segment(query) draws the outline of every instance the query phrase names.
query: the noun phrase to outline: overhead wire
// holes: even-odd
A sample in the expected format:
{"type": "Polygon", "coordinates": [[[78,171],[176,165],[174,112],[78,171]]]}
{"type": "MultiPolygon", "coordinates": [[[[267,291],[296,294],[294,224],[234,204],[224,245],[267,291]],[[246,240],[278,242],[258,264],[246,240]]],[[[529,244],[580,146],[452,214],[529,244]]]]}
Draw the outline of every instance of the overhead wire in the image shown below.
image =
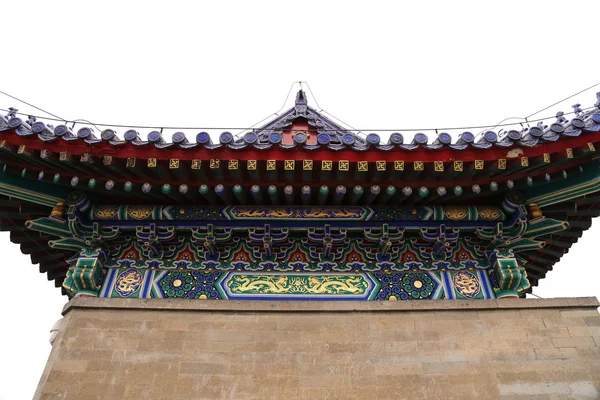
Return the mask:
{"type": "MultiPolygon", "coordinates": [[[[600,81],[599,83],[593,85],[554,103],[544,108],[525,117],[509,117],[504,119],[497,124],[490,128],[493,129],[501,125],[500,124],[505,121],[511,119],[517,119],[522,120],[521,122],[529,123],[528,119],[533,116],[540,113],[567,100],[585,92],[599,85],[600,85],[600,81]]],[[[479,136],[485,132],[480,131],[477,136],[479,136]]],[[[536,121],[530,121],[533,122],[538,122],[536,121]]],[[[567,114],[562,114],[565,115],[567,114]]]]}
{"type": "MultiPolygon", "coordinates": [[[[234,135],[236,138],[238,137],[244,132],[248,130],[254,129],[255,126],[260,124],[270,118],[274,116],[279,116],[281,111],[285,108],[285,104],[286,105],[293,88],[296,83],[301,83],[298,81],[294,81],[290,87],[290,88],[281,108],[279,110],[272,114],[266,117],[252,125],[249,128],[241,130],[234,135]]],[[[203,128],[199,128],[197,129],[201,129],[203,128]]]]}
{"type": "Polygon", "coordinates": [[[534,115],[538,114],[548,109],[565,101],[580,94],[593,88],[600,85],[600,82],[580,91],[561,100],[536,112],[525,117],[524,119],[527,119],[534,115]]]}
{"type": "MultiPolygon", "coordinates": [[[[359,129],[352,126],[325,110],[320,106],[311,89],[309,84],[305,81],[294,81],[291,86],[281,108],[276,112],[249,127],[205,127],[199,126],[185,127],[181,126],[137,125],[92,122],[85,119],[81,119],[67,120],[30,103],[2,91],[0,93],[16,100],[45,113],[53,117],[33,115],[12,110],[0,108],[0,111],[33,117],[44,120],[62,122],[66,124],[82,123],[91,125],[100,130],[99,126],[107,128],[144,129],[189,130],[239,130],[236,137],[245,131],[252,130],[256,130],[255,126],[274,116],[279,116],[279,114],[285,107],[294,86],[299,83],[302,89],[302,84],[305,84],[312,98],[319,109],[319,112],[325,113],[334,119],[349,127],[346,131],[361,133],[365,131],[380,132],[412,132],[425,131],[483,129],[517,125],[517,123],[501,123],[509,119],[520,119],[529,122],[537,122],[546,120],[555,116],[546,117],[532,120],[528,120],[531,116],[535,115],[588,90],[600,85],[600,83],[593,85],[523,118],[519,117],[513,117],[507,118],[496,124],[468,126],[443,127],[423,128],[363,128],[359,129]]],[[[338,129],[319,129],[319,131],[338,131],[338,129]]],[[[580,110],[585,111],[598,107],[593,106],[580,110]]],[[[576,113],[575,112],[563,113],[563,115],[570,115],[576,113]]]]}
{"type": "Polygon", "coordinates": [[[318,112],[322,112],[327,114],[328,115],[332,118],[351,128],[352,131],[356,131],[357,134],[363,134],[362,130],[354,128],[353,126],[344,121],[325,110],[320,106],[309,85],[308,82],[304,81],[300,81],[300,84],[302,88],[302,83],[305,83],[308,90],[318,109],[319,109],[318,112]]]}
{"type": "Polygon", "coordinates": [[[34,108],[62,121],[66,121],[66,119],[60,117],[43,109],[18,98],[7,93],[2,91],[0,91],[0,93],[4,95],[20,102],[34,108]]]}
{"type": "MultiPolygon", "coordinates": [[[[486,128],[496,127],[511,126],[517,125],[517,123],[494,124],[485,125],[465,126],[448,127],[406,128],[364,128],[360,129],[356,128],[346,129],[348,131],[397,132],[415,132],[424,131],[447,130],[462,130],[486,128]]],[[[168,130],[254,130],[258,128],[244,127],[192,127],[175,127],[152,125],[154,126],[138,125],[112,124],[104,123],[94,123],[88,122],[88,124],[104,127],[136,129],[155,129],[160,128],[168,130]]],[[[49,121],[56,121],[70,123],[83,120],[66,120],[28,114],[24,113],[16,112],[17,115],[27,115],[49,121]]],[[[547,120],[556,116],[552,115],[541,118],[528,121],[531,122],[537,122],[547,120]]],[[[583,112],[599,108],[596,106],[592,106],[580,110],[583,112]]],[[[339,129],[317,129],[320,131],[339,131],[339,129]]],[[[565,116],[575,114],[575,111],[562,114],[565,116]]],[[[9,112],[11,111],[0,107],[0,111],[9,112]]],[[[323,110],[324,113],[330,114],[323,110]]]]}

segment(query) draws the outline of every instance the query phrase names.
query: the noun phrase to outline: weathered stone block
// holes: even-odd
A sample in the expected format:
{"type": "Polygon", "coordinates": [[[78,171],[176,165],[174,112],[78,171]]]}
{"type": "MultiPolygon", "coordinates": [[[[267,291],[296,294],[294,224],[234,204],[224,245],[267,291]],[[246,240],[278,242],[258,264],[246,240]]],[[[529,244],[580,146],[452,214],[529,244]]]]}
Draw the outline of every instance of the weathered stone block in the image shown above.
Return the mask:
{"type": "Polygon", "coordinates": [[[509,299],[482,301],[434,301],[394,304],[383,302],[362,303],[322,302],[311,304],[296,302],[210,302],[177,300],[159,301],[117,299],[74,299],[66,309],[67,319],[60,331],[35,398],[152,399],[257,399],[280,398],[311,399],[391,398],[505,399],[599,398],[600,354],[600,322],[591,300],[567,299],[509,299]]]}

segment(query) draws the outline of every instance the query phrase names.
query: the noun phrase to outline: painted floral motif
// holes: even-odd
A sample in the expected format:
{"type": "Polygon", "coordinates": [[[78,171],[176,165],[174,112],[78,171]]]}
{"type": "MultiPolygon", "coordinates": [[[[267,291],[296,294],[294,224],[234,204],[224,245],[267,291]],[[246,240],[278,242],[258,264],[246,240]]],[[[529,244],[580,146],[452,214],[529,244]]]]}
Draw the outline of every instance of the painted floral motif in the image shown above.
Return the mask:
{"type": "Polygon", "coordinates": [[[478,213],[482,220],[496,220],[501,219],[502,215],[502,213],[499,208],[487,207],[479,207],[478,209],[478,213]]]}
{"type": "Polygon", "coordinates": [[[216,283],[217,279],[221,276],[221,272],[211,272],[207,273],[198,271],[193,271],[192,276],[195,282],[195,286],[188,292],[186,293],[185,297],[193,299],[219,299],[220,297],[218,292],[216,288],[216,283]]]}
{"type": "Polygon", "coordinates": [[[259,207],[239,206],[231,208],[231,213],[235,218],[246,219],[262,218],[289,219],[309,218],[316,219],[329,219],[333,218],[350,219],[358,219],[363,217],[366,211],[361,207],[327,208],[329,207],[259,207]]]}
{"type": "Polygon", "coordinates": [[[467,207],[444,207],[443,211],[445,216],[449,219],[452,220],[456,221],[464,219],[468,216],[469,212],[467,207]]]}
{"type": "Polygon", "coordinates": [[[186,293],[192,289],[192,285],[194,281],[191,273],[187,271],[173,271],[166,275],[161,281],[161,287],[163,291],[167,297],[176,297],[181,298],[185,297],[186,293]]]}
{"type": "Polygon", "coordinates": [[[131,206],[127,208],[127,217],[132,219],[139,220],[149,219],[153,211],[153,207],[143,206],[131,206]]]}
{"type": "Polygon", "coordinates": [[[115,219],[117,216],[119,210],[119,206],[102,206],[100,207],[94,208],[93,213],[93,218],[95,218],[103,220],[108,220],[115,219]]]}
{"type": "Polygon", "coordinates": [[[376,272],[375,276],[381,283],[382,286],[380,291],[375,298],[378,300],[405,300],[409,299],[409,295],[401,288],[401,281],[405,274],[399,273],[391,274],[377,273],[376,272]]]}
{"type": "Polygon", "coordinates": [[[422,299],[429,298],[433,292],[435,288],[435,282],[426,273],[420,272],[408,272],[402,279],[402,287],[406,293],[407,293],[414,299],[422,299]]]}

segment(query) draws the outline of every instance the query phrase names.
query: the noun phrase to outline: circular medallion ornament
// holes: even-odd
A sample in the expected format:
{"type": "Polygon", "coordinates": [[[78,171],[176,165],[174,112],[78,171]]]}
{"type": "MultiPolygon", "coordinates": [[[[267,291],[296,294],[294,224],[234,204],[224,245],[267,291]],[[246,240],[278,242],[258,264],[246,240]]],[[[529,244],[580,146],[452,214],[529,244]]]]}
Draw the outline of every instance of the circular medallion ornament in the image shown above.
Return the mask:
{"type": "Polygon", "coordinates": [[[540,128],[536,126],[537,127],[531,127],[529,131],[530,134],[534,137],[541,137],[543,134],[543,130],[540,128]]]}
{"type": "Polygon", "coordinates": [[[347,133],[343,135],[342,140],[343,144],[348,145],[353,145],[355,141],[355,137],[354,134],[350,133],[347,133]]]}
{"type": "Polygon", "coordinates": [[[560,133],[564,132],[565,129],[563,125],[558,123],[553,123],[550,127],[551,132],[560,133]]]}
{"type": "Polygon", "coordinates": [[[172,139],[173,143],[180,144],[185,143],[186,141],[186,137],[184,133],[182,132],[177,132],[173,135],[172,139]]]}
{"type": "Polygon", "coordinates": [[[35,122],[32,127],[32,132],[38,134],[42,133],[46,128],[45,124],[43,122],[39,121],[37,122],[35,122]]]}
{"type": "MultiPolygon", "coordinates": [[[[114,139],[116,135],[115,131],[110,129],[105,129],[101,134],[101,136],[102,140],[109,141],[114,139]]],[[[150,135],[149,136],[150,138],[150,135]]]]}
{"type": "Polygon", "coordinates": [[[430,298],[435,288],[435,284],[429,275],[423,272],[410,272],[403,277],[401,282],[402,288],[411,298],[416,299],[423,299],[430,298]]]}
{"type": "Polygon", "coordinates": [[[490,143],[495,143],[497,140],[497,135],[495,132],[491,131],[487,131],[484,135],[485,140],[490,143]]]}
{"type": "Polygon", "coordinates": [[[232,134],[229,132],[222,132],[219,138],[221,144],[228,144],[232,143],[234,139],[232,134]]]}
{"type": "Polygon", "coordinates": [[[463,142],[468,143],[473,143],[474,141],[474,137],[473,133],[466,131],[468,132],[463,132],[460,136],[460,138],[463,142]]]}
{"type": "Polygon", "coordinates": [[[394,132],[396,133],[392,133],[389,139],[390,144],[399,145],[403,143],[403,135],[400,133],[394,132]]]}
{"type": "Polygon", "coordinates": [[[423,145],[427,144],[428,140],[428,136],[423,133],[417,133],[416,135],[415,133],[414,140],[415,144],[422,145],[423,145]]]}
{"type": "Polygon", "coordinates": [[[84,139],[88,138],[92,136],[92,131],[91,129],[87,127],[82,127],[84,128],[79,129],[77,133],[78,138],[83,139],[84,139]]]}
{"type": "Polygon", "coordinates": [[[573,118],[571,121],[571,125],[576,128],[579,129],[583,128],[585,125],[584,121],[580,118],[573,118]]]}
{"type": "Polygon", "coordinates": [[[441,133],[438,137],[439,142],[445,145],[447,145],[451,143],[452,139],[449,133],[441,133]]]}
{"type": "Polygon", "coordinates": [[[192,289],[192,285],[194,280],[190,272],[186,271],[172,271],[163,278],[160,282],[161,289],[165,293],[166,297],[177,297],[182,298],[192,289]]]}
{"type": "Polygon", "coordinates": [[[253,144],[257,142],[258,138],[258,136],[253,132],[249,132],[244,135],[244,142],[248,144],[253,144]]]}
{"type": "Polygon", "coordinates": [[[277,144],[281,143],[282,139],[282,135],[279,133],[274,132],[269,135],[269,142],[272,144],[277,144]]]}
{"type": "Polygon", "coordinates": [[[16,128],[22,125],[22,120],[18,117],[13,117],[8,120],[8,124],[10,128],[16,128]]]}
{"type": "Polygon", "coordinates": [[[596,113],[592,115],[591,119],[596,123],[600,123],[600,113],[596,113]]]}
{"type": "Polygon", "coordinates": [[[54,130],[54,132],[55,136],[59,136],[60,137],[68,134],[70,131],[68,127],[64,125],[58,125],[54,130]]]}
{"type": "Polygon", "coordinates": [[[521,134],[519,131],[513,130],[509,130],[507,133],[508,138],[509,138],[514,141],[520,140],[521,138],[521,134]]]}
{"type": "Polygon", "coordinates": [[[127,141],[135,141],[138,137],[138,132],[134,130],[127,130],[124,134],[124,139],[127,141]]]}
{"type": "Polygon", "coordinates": [[[319,133],[317,137],[317,140],[318,144],[322,145],[326,145],[330,143],[331,138],[329,134],[327,133],[319,133]]]}
{"type": "Polygon", "coordinates": [[[142,281],[142,274],[138,271],[134,269],[128,269],[120,274],[117,278],[115,285],[115,289],[120,296],[124,297],[128,297],[135,293],[140,288],[142,281]]]}
{"type": "Polygon", "coordinates": [[[459,271],[454,275],[453,280],[454,286],[458,294],[466,298],[471,299],[475,297],[480,293],[481,289],[480,283],[474,274],[470,272],[466,271],[459,271]]]}
{"type": "Polygon", "coordinates": [[[307,139],[307,136],[305,132],[296,132],[294,135],[293,139],[296,144],[302,144],[306,143],[307,139]]]}
{"type": "Polygon", "coordinates": [[[210,137],[208,133],[206,132],[201,132],[196,135],[196,142],[199,144],[205,145],[210,143],[210,137]]]}
{"type": "Polygon", "coordinates": [[[380,142],[380,137],[379,135],[375,133],[370,133],[372,134],[368,134],[366,140],[367,138],[367,143],[370,145],[378,145],[380,142]]]}

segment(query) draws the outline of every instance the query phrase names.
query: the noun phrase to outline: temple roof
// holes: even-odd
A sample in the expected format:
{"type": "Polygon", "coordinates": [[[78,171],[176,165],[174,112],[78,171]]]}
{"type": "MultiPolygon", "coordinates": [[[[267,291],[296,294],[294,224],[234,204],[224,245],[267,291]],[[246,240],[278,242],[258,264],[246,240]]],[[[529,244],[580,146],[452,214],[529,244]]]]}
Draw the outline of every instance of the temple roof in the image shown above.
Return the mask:
{"type": "Polygon", "coordinates": [[[85,192],[94,205],[191,205],[221,207],[240,205],[259,205],[392,207],[453,205],[474,206],[498,205],[514,190],[524,193],[529,201],[538,201],[545,216],[569,223],[569,229],[546,236],[543,250],[527,251],[521,254],[534,287],[591,225],[592,218],[600,215],[599,179],[600,169],[596,148],[600,143],[600,96],[594,107],[584,111],[577,105],[569,121],[561,112],[554,123],[505,132],[484,132],[480,137],[464,131],[454,143],[448,133],[442,133],[433,139],[419,133],[406,145],[401,133],[393,133],[386,144],[381,144],[378,134],[361,135],[341,126],[307,104],[304,92],[300,91],[293,107],[266,124],[236,139],[232,133],[222,133],[218,144],[213,144],[208,133],[200,132],[192,144],[181,131],[173,135],[173,141],[167,144],[158,131],[150,132],[145,142],[135,130],[126,131],[121,141],[112,129],[98,133],[85,126],[75,134],[65,124],[54,127],[33,119],[23,121],[14,110],[0,120],[0,231],[11,231],[11,238],[58,287],[62,282],[73,252],[51,248],[47,243],[52,237],[27,230],[25,221],[47,216],[58,200],[67,198],[74,190],[85,192]],[[582,193],[570,187],[575,184],[587,187],[582,193]]]}
{"type": "Polygon", "coordinates": [[[578,105],[574,105],[571,119],[566,119],[566,114],[558,112],[555,122],[547,124],[539,120],[536,126],[524,127],[520,130],[497,131],[489,130],[476,135],[471,132],[462,132],[455,141],[449,133],[442,132],[435,137],[430,137],[423,133],[416,133],[410,142],[405,143],[403,134],[398,132],[391,133],[386,143],[382,142],[380,135],[376,133],[369,133],[364,138],[357,132],[341,126],[307,104],[306,96],[303,91],[298,91],[295,105],[270,122],[261,127],[252,129],[239,138],[229,132],[220,133],[219,142],[214,144],[208,132],[201,132],[196,135],[195,142],[190,142],[182,131],[173,134],[171,142],[167,142],[159,131],[150,131],[144,141],[140,132],[133,129],[123,132],[123,141],[112,128],[98,133],[88,126],[82,127],[75,133],[66,125],[53,126],[31,118],[25,121],[14,112],[0,118],[0,132],[13,130],[21,137],[34,137],[43,142],[85,143],[91,145],[97,145],[104,142],[115,148],[130,144],[144,149],[153,148],[164,150],[183,149],[187,150],[198,149],[217,150],[221,149],[240,150],[248,149],[265,150],[274,148],[289,149],[301,148],[310,151],[325,149],[333,151],[348,150],[360,152],[375,150],[386,152],[397,150],[412,151],[436,151],[446,149],[461,151],[469,149],[484,149],[520,147],[526,148],[555,142],[565,138],[576,137],[588,132],[600,132],[600,113],[597,107],[600,103],[600,93],[596,105],[585,111],[578,105]],[[290,136],[292,140],[286,140],[286,135],[290,136]]]}

